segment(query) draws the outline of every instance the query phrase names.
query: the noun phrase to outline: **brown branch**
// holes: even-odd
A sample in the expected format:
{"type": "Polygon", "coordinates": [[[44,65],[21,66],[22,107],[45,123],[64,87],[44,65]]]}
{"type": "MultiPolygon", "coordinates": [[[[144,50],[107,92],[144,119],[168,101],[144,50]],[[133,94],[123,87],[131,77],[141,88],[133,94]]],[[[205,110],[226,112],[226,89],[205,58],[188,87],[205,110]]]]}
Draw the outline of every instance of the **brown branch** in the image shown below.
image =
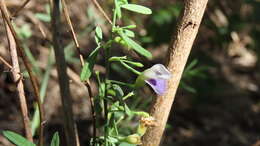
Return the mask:
{"type": "MultiPolygon", "coordinates": [[[[1,55],[0,57],[0,61],[4,63],[10,70],[13,68],[1,55]]],[[[9,46],[9,48],[10,48],[10,47],[9,46]]]]}
{"type": "Polygon", "coordinates": [[[24,14],[31,20],[31,21],[39,30],[41,33],[41,34],[45,40],[51,40],[49,39],[48,38],[45,31],[46,29],[42,23],[40,23],[42,22],[38,20],[32,12],[29,11],[24,14]]]}
{"type": "MultiPolygon", "coordinates": [[[[79,55],[82,68],[84,65],[84,59],[82,54],[80,50],[80,47],[78,42],[77,37],[72,24],[69,14],[68,8],[65,0],[60,0],[62,1],[63,9],[64,14],[67,22],[70,28],[71,35],[76,46],[76,49],[79,55]]],[[[84,84],[88,91],[91,108],[92,117],[93,125],[93,145],[95,145],[96,141],[96,114],[94,108],[94,101],[93,97],[94,97],[92,93],[91,87],[89,81],[85,81],[87,82],[84,82],[84,84]]]]}
{"type": "Polygon", "coordinates": [[[21,10],[30,2],[30,0],[26,0],[15,12],[11,15],[11,19],[13,17],[16,17],[21,10]]]}
{"type": "Polygon", "coordinates": [[[64,51],[61,45],[60,26],[61,22],[60,17],[60,2],[59,0],[55,0],[53,1],[52,14],[52,31],[53,45],[55,54],[56,64],[58,75],[60,90],[62,105],[64,116],[64,121],[65,119],[64,126],[65,130],[66,140],[68,146],[75,146],[77,145],[77,141],[74,121],[73,117],[72,106],[72,102],[70,90],[69,85],[69,81],[68,76],[66,72],[67,66],[65,59],[64,51]]]}
{"type": "Polygon", "coordinates": [[[112,21],[111,20],[103,9],[97,1],[98,0],[92,0],[92,1],[99,10],[107,20],[111,25],[112,23],[112,21]]]}
{"type": "Polygon", "coordinates": [[[167,60],[168,62],[168,67],[173,77],[169,80],[168,85],[168,89],[166,93],[162,96],[158,96],[152,106],[150,114],[158,121],[157,126],[149,128],[143,138],[143,146],[159,146],[161,138],[171,109],[180,80],[186,63],[189,55],[200,24],[207,4],[208,0],[184,0],[184,9],[178,23],[177,28],[169,47],[167,60]]]}
{"type": "Polygon", "coordinates": [[[36,77],[35,76],[32,71],[32,67],[28,60],[26,54],[25,56],[24,49],[20,46],[22,46],[20,40],[19,40],[15,31],[11,23],[8,11],[5,4],[5,0],[0,0],[0,6],[3,17],[3,22],[4,20],[7,24],[10,31],[9,35],[10,34],[11,34],[15,42],[17,51],[21,57],[25,66],[26,70],[28,71],[31,83],[35,94],[39,109],[40,115],[40,121],[39,138],[39,146],[43,146],[43,123],[42,125],[44,118],[43,108],[42,106],[40,97],[39,92],[37,81],[36,77]]]}
{"type": "Polygon", "coordinates": [[[27,16],[31,21],[34,25],[34,26],[38,28],[41,34],[44,39],[44,41],[48,43],[49,44],[51,44],[51,39],[50,32],[48,30],[41,21],[38,20],[32,12],[28,11],[29,12],[25,12],[25,16],[27,16]]]}
{"type": "Polygon", "coordinates": [[[66,22],[67,22],[70,28],[70,31],[74,42],[76,46],[76,49],[79,55],[80,59],[81,65],[84,66],[84,59],[82,54],[80,50],[80,47],[78,42],[77,37],[72,24],[69,14],[68,8],[65,0],[61,0],[63,6],[63,10],[65,18],[66,18],[66,22]]]}
{"type": "Polygon", "coordinates": [[[18,57],[16,49],[16,44],[12,34],[6,22],[4,20],[4,24],[6,31],[9,47],[12,63],[13,66],[10,65],[6,62],[8,65],[8,67],[11,67],[11,70],[14,82],[17,84],[17,91],[20,103],[20,107],[21,109],[23,122],[25,131],[26,137],[29,141],[33,142],[33,139],[30,126],[30,120],[28,116],[28,109],[24,90],[24,86],[22,81],[22,77],[20,73],[20,69],[19,64],[18,57]]]}

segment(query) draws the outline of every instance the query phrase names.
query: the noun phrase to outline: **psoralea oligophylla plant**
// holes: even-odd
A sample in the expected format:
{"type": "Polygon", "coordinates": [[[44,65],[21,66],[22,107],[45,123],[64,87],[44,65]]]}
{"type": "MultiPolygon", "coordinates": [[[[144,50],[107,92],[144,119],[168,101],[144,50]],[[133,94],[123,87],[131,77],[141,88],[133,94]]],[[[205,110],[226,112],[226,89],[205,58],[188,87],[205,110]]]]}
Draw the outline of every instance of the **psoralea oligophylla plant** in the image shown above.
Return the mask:
{"type": "Polygon", "coordinates": [[[95,62],[99,52],[99,50],[104,49],[105,55],[105,61],[106,73],[104,79],[96,72],[99,88],[99,94],[94,98],[95,104],[95,110],[96,115],[103,115],[102,117],[105,121],[98,121],[97,124],[100,123],[97,127],[102,127],[98,129],[99,133],[104,133],[103,136],[97,137],[96,139],[92,139],[91,145],[98,145],[113,146],[125,143],[133,144],[137,145],[141,144],[141,137],[145,134],[147,127],[156,125],[156,119],[153,119],[148,113],[141,111],[135,111],[128,107],[126,100],[135,95],[135,90],[147,84],[150,85],[155,92],[160,95],[164,94],[167,88],[167,81],[171,76],[170,72],[161,64],[157,64],[142,72],[135,69],[143,67],[142,63],[131,60],[126,56],[113,56],[111,49],[115,43],[134,51],[140,55],[149,59],[152,59],[152,54],[133,40],[135,33],[131,29],[135,28],[136,26],[132,24],[124,26],[117,25],[117,21],[124,17],[123,12],[122,14],[123,9],[143,14],[150,14],[153,12],[148,8],[134,4],[129,4],[127,0],[114,0],[115,6],[113,10],[113,22],[111,27],[110,38],[105,41],[102,35],[102,29],[97,26],[95,30],[95,39],[97,46],[88,57],[80,75],[83,82],[89,79],[92,73],[95,62]],[[111,63],[118,63],[130,71],[138,75],[135,84],[128,83],[112,80],[110,78],[110,67],[111,63]],[[123,135],[127,133],[120,129],[126,125],[124,119],[127,117],[133,117],[129,119],[134,119],[135,115],[141,118],[137,127],[137,130],[130,130],[133,131],[137,131],[123,135]],[[121,86],[125,86],[132,90],[134,90],[126,94],[121,86]]]}

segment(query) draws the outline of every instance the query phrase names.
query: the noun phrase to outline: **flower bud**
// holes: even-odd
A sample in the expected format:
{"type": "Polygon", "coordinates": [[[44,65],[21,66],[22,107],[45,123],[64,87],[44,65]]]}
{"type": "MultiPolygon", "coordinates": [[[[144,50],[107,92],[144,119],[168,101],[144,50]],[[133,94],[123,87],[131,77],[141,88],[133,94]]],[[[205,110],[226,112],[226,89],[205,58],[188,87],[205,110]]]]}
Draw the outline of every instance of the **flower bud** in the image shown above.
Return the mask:
{"type": "Polygon", "coordinates": [[[141,136],[137,134],[133,134],[128,136],[123,140],[128,143],[133,144],[141,145],[142,144],[141,141],[141,136]]]}

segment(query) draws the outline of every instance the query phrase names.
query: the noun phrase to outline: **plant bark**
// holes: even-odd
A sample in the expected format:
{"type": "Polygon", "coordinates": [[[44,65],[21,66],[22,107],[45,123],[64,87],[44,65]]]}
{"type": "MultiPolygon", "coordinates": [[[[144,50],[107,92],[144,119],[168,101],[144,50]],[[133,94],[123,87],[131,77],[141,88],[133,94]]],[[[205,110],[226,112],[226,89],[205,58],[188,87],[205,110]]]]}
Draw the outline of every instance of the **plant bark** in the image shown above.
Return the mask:
{"type": "Polygon", "coordinates": [[[208,0],[184,0],[184,9],[182,12],[178,22],[176,31],[173,37],[168,50],[167,62],[168,68],[172,75],[172,78],[168,82],[168,89],[163,96],[158,96],[155,100],[153,104],[149,115],[153,116],[156,120],[158,124],[154,127],[148,128],[147,132],[143,137],[143,146],[159,146],[168,118],[175,96],[184,68],[191,50],[194,41],[198,31],[208,0]]]}
{"type": "Polygon", "coordinates": [[[40,119],[39,138],[39,146],[43,146],[43,133],[44,127],[43,123],[44,119],[44,113],[43,108],[40,97],[38,85],[38,81],[32,70],[32,67],[26,55],[25,54],[21,41],[19,39],[13,26],[10,18],[9,13],[6,7],[5,0],[0,0],[0,7],[3,18],[3,21],[7,24],[10,31],[10,35],[11,33],[14,41],[15,41],[16,49],[20,56],[21,57],[26,69],[28,72],[30,79],[34,92],[37,102],[40,114],[40,119]]]}
{"type": "Polygon", "coordinates": [[[18,96],[19,97],[20,105],[22,116],[25,132],[26,137],[29,141],[33,142],[32,132],[31,132],[29,115],[28,110],[26,99],[25,95],[23,82],[22,78],[22,74],[20,73],[20,69],[17,52],[16,49],[16,43],[14,38],[7,23],[6,23],[4,19],[5,30],[6,28],[7,37],[9,46],[10,56],[11,54],[12,65],[11,70],[14,82],[16,83],[18,96]]]}
{"type": "Polygon", "coordinates": [[[56,64],[58,75],[59,84],[62,103],[63,112],[64,116],[64,125],[66,138],[66,142],[68,146],[76,146],[77,144],[76,133],[73,114],[72,109],[72,102],[70,90],[69,85],[69,81],[68,76],[66,71],[67,69],[67,64],[66,64],[64,51],[61,45],[62,45],[61,40],[62,39],[60,33],[61,31],[60,26],[61,28],[60,11],[60,0],[54,0],[53,2],[52,15],[52,33],[54,50],[55,54],[56,64]]]}

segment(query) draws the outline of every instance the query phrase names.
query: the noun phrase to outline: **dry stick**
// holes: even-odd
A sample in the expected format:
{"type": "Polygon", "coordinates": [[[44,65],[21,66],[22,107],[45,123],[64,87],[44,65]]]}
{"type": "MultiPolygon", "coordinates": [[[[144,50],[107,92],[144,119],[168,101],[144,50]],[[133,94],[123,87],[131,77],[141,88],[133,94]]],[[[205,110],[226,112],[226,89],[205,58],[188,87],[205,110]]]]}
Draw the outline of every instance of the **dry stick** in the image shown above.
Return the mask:
{"type": "MultiPolygon", "coordinates": [[[[80,47],[78,42],[77,37],[72,24],[69,14],[68,8],[65,0],[60,0],[62,1],[63,9],[64,14],[67,22],[70,28],[70,31],[74,42],[76,46],[76,49],[79,55],[82,68],[84,65],[84,59],[82,54],[80,50],[80,47]]],[[[92,92],[89,80],[85,82],[84,83],[84,84],[86,87],[88,91],[91,107],[92,118],[93,122],[93,143],[95,146],[96,138],[96,114],[94,108],[94,101],[92,92]]]]}
{"type": "Polygon", "coordinates": [[[70,28],[70,31],[74,42],[76,46],[77,51],[80,57],[81,65],[84,66],[84,59],[82,54],[81,53],[79,44],[77,38],[76,34],[73,27],[72,23],[70,19],[69,13],[66,2],[65,0],[61,0],[63,7],[63,11],[67,22],[70,28]]]}
{"type": "Polygon", "coordinates": [[[149,128],[143,138],[143,146],[159,146],[160,142],[170,112],[179,83],[186,63],[192,47],[193,43],[198,31],[199,26],[205,10],[208,0],[185,0],[184,5],[184,10],[182,11],[182,15],[179,20],[176,31],[172,39],[172,41],[169,47],[167,60],[168,62],[168,68],[171,72],[172,76],[168,83],[168,89],[166,93],[162,96],[158,96],[152,106],[150,114],[158,121],[157,126],[149,128]]]}
{"type": "Polygon", "coordinates": [[[19,12],[30,2],[30,0],[26,0],[15,12],[10,16],[12,17],[16,17],[19,12]]]}
{"type": "Polygon", "coordinates": [[[39,30],[41,33],[41,34],[46,41],[47,39],[50,43],[50,39],[48,39],[48,38],[45,31],[46,28],[44,26],[41,22],[42,21],[40,21],[34,16],[36,15],[31,12],[26,12],[25,14],[32,22],[39,30]]]}
{"type": "Polygon", "coordinates": [[[10,70],[13,68],[1,55],[0,57],[0,61],[4,63],[10,70]]]}
{"type": "MultiPolygon", "coordinates": [[[[12,62],[11,70],[14,81],[17,85],[17,89],[18,95],[20,102],[20,107],[21,109],[23,122],[25,131],[26,137],[29,141],[33,142],[33,139],[30,126],[30,120],[28,116],[28,109],[24,90],[24,86],[22,81],[22,77],[20,73],[19,61],[16,49],[16,44],[13,36],[6,22],[4,20],[4,23],[7,35],[8,40],[9,48],[10,53],[12,62]]],[[[9,65],[8,66],[9,68],[9,65]]]]}
{"type": "Polygon", "coordinates": [[[112,21],[111,20],[106,13],[102,8],[98,2],[96,1],[98,0],[92,0],[92,1],[99,10],[111,25],[112,23],[112,21]]]}
{"type": "Polygon", "coordinates": [[[55,0],[53,1],[52,14],[52,31],[53,43],[55,54],[56,64],[58,75],[60,90],[61,97],[62,101],[63,113],[64,111],[65,129],[66,141],[68,146],[75,146],[77,145],[77,141],[75,131],[73,115],[72,108],[72,102],[70,90],[69,85],[69,80],[66,71],[67,65],[65,59],[64,51],[61,45],[60,26],[61,22],[60,21],[60,9],[59,0],[55,0]]]}
{"type": "Polygon", "coordinates": [[[39,146],[43,146],[43,123],[44,117],[43,108],[42,106],[40,97],[39,92],[38,86],[36,78],[33,73],[32,71],[32,67],[28,60],[26,54],[25,56],[24,50],[21,46],[21,43],[17,36],[17,35],[11,23],[7,8],[6,9],[5,0],[0,0],[0,6],[4,21],[7,23],[11,33],[15,41],[16,45],[17,52],[18,52],[22,59],[27,71],[28,71],[31,83],[33,87],[34,92],[35,94],[39,109],[40,115],[40,121],[39,138],[39,146]]]}

